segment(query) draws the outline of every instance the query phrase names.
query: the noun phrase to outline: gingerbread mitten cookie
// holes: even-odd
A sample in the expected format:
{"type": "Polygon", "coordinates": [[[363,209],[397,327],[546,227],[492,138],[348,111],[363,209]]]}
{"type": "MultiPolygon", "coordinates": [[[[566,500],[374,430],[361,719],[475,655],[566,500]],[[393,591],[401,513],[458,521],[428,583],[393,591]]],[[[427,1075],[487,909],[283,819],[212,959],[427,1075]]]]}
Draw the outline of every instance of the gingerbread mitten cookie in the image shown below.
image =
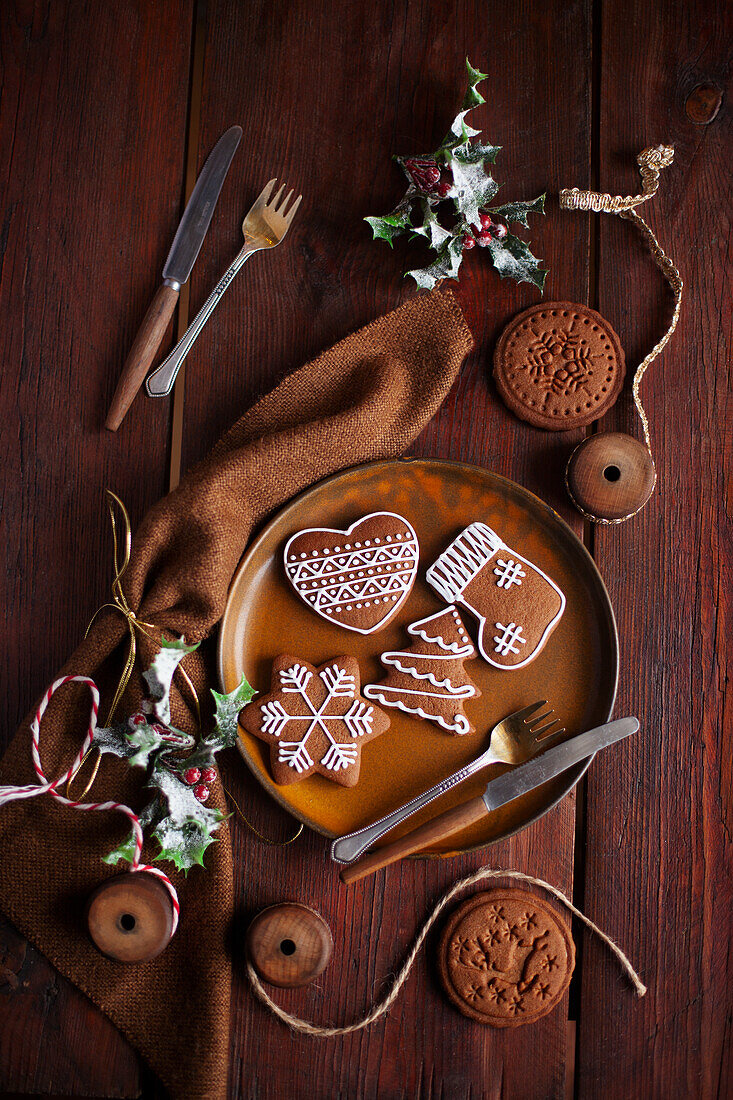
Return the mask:
{"type": "Polygon", "coordinates": [[[541,570],[522,555],[506,546],[496,532],[483,523],[477,522],[465,529],[427,571],[426,580],[447,601],[460,603],[474,614],[480,625],[478,647],[484,659],[497,668],[514,669],[523,667],[536,657],[559,621],[565,607],[565,596],[558,586],[541,570]]]}
{"type": "Polygon", "coordinates": [[[390,670],[386,680],[365,686],[364,695],[389,707],[396,707],[406,712],[435,722],[448,731],[458,735],[474,731],[463,709],[464,701],[482,694],[464,670],[463,661],[476,657],[476,651],[455,607],[451,607],[407,626],[408,633],[420,639],[404,651],[384,652],[380,660],[390,670]]]}
{"type": "Polygon", "coordinates": [[[354,657],[337,657],[317,668],[298,658],[282,655],[273,662],[271,692],[248,704],[240,713],[239,722],[244,729],[271,746],[271,770],[276,784],[290,784],[317,772],[345,787],[355,787],[359,777],[361,746],[386,731],[390,723],[388,716],[377,707],[371,705],[359,694],[360,678],[358,663],[354,657]]]}

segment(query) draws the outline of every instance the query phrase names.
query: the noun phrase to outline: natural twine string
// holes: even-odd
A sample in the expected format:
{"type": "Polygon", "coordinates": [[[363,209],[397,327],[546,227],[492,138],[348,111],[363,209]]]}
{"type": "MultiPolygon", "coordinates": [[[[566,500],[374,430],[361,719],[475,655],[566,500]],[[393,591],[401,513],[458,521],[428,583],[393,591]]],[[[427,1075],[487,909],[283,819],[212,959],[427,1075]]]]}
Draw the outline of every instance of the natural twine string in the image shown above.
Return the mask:
{"type": "MultiPolygon", "coordinates": [[[[673,146],[660,145],[644,149],[637,157],[642,181],[642,194],[623,197],[572,188],[560,191],[560,208],[567,210],[592,211],[598,213],[616,214],[635,224],[648,244],[652,257],[673,291],[674,307],[671,320],[664,334],[635,370],[632,387],[633,399],[642,423],[645,443],[653,463],[649,424],[640,396],[640,385],[647,368],[665,347],[675,330],[679,318],[684,284],[677,268],[664,252],[652,230],[635,209],[650,198],[658,191],[661,169],[671,164],[674,157],[673,146]]],[[[640,508],[620,518],[611,520],[598,517],[583,509],[572,494],[566,471],[565,481],[567,490],[576,508],[591,522],[607,525],[620,524],[636,515],[640,508]]]]}
{"type": "Polygon", "coordinates": [[[395,1001],[407,979],[417,956],[429,932],[439,915],[455,896],[466,888],[486,879],[497,878],[513,878],[545,889],[557,899],[605,943],[615,955],[635,989],[637,996],[643,997],[647,990],[625,954],[615,942],[577,908],[572,903],[561,891],[545,881],[516,870],[491,869],[485,867],[455,883],[438,902],[425,922],[393,983],[389,993],[362,1018],[349,1025],[340,1027],[323,1027],[291,1015],[275,1003],[265,990],[251,962],[247,962],[247,974],[256,995],[272,1013],[294,1030],[314,1037],[325,1038],[347,1034],[365,1028],[386,1013],[395,1001]]]}

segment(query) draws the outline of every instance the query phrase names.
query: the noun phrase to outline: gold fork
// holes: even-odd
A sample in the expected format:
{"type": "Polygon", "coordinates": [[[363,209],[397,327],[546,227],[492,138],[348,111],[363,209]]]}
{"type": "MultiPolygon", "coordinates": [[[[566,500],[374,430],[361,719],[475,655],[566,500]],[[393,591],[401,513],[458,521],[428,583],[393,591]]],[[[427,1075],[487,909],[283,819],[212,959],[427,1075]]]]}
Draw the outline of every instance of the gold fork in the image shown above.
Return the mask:
{"type": "Polygon", "coordinates": [[[349,864],[354,861],[377,839],[438,797],[470,776],[492,764],[501,763],[517,765],[527,761],[565,732],[564,727],[548,732],[560,721],[555,718],[542,725],[555,711],[551,708],[539,716],[536,712],[548,704],[542,699],[512,714],[497,724],[492,730],[488,748],[479,756],[454,774],[371,825],[335,840],[331,848],[331,856],[336,862],[349,864]]]}
{"type": "Polygon", "coordinates": [[[178,371],[198,336],[228,287],[249,256],[260,250],[275,247],[282,241],[288,230],[301,201],[301,195],[287,208],[293,194],[292,190],[282,199],[286,184],[282,185],[271,201],[271,196],[277,180],[269,181],[245,217],[242,226],[244,245],[230,266],[224,274],[179,342],[164,362],[147,377],[146,390],[151,397],[162,397],[170,393],[178,371]]]}

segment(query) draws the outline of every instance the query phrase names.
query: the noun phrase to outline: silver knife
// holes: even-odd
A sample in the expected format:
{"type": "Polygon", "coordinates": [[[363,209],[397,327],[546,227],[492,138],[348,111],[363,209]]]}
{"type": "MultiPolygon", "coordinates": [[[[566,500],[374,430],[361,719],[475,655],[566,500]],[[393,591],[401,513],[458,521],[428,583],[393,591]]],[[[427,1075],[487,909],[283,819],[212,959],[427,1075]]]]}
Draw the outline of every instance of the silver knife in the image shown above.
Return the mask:
{"type": "Polygon", "coordinates": [[[483,794],[434,818],[405,836],[369,854],[363,859],[344,868],[340,877],[346,884],[355,881],[405,856],[422,849],[475,823],[488,814],[540,786],[596,752],[635,733],[639,728],[639,722],[634,716],[610,722],[572,738],[489,782],[483,794]]]}
{"type": "Polygon", "coordinates": [[[207,159],[198,178],[177,230],[162,273],[163,280],[146,314],[123,368],[105,423],[107,429],[116,431],[130,406],[146,375],[165,335],[179,297],[181,287],[188,279],[210,225],[219,196],[242,135],[242,128],[234,125],[222,135],[207,159]]]}

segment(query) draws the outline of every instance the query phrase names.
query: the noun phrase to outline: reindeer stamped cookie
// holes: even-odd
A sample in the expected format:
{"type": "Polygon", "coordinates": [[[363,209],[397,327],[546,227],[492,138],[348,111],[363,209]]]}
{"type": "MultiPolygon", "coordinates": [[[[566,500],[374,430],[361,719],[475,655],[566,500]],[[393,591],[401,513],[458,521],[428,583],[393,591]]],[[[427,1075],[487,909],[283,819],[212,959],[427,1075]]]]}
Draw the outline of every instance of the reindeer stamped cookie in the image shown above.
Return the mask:
{"type": "Polygon", "coordinates": [[[461,904],[448,920],[440,940],[438,960],[441,979],[448,998],[462,1014],[478,1022],[496,1027],[518,1027],[546,1015],[559,1003],[569,985],[575,962],[575,947],[567,924],[547,902],[528,891],[509,888],[478,893],[461,904]]]}
{"type": "Polygon", "coordinates": [[[525,666],[538,655],[562,616],[565,606],[565,596],[556,583],[525,557],[507,546],[495,531],[483,523],[477,522],[466,528],[427,571],[426,580],[446,602],[463,604],[475,617],[480,625],[478,647],[485,660],[496,668],[517,669],[525,666]]]}

